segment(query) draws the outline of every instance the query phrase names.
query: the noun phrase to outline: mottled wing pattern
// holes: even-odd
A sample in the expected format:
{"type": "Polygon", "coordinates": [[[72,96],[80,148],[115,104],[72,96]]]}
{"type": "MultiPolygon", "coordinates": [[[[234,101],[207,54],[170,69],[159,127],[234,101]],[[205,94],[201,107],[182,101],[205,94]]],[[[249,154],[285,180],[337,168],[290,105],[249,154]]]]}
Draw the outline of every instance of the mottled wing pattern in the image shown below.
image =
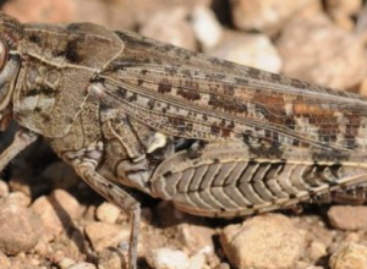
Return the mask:
{"type": "Polygon", "coordinates": [[[121,55],[113,60],[100,75],[99,80],[107,90],[109,97],[104,101],[113,106],[118,106],[125,110],[130,116],[152,128],[173,136],[206,140],[231,139],[241,139],[255,151],[261,149],[263,155],[267,149],[280,158],[285,148],[309,148],[313,153],[312,159],[334,158],[336,160],[349,158],[353,151],[353,156],[364,155],[367,143],[367,99],[351,93],[328,89],[278,75],[238,65],[199,54],[193,53],[138,36],[132,33],[117,33],[126,46],[121,55]]]}

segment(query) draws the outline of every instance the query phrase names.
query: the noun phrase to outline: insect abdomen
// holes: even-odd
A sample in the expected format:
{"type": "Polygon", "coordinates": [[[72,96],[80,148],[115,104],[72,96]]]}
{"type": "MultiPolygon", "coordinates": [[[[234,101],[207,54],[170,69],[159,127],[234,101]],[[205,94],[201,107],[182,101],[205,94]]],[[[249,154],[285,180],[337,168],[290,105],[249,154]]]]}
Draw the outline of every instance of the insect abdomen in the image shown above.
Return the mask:
{"type": "Polygon", "coordinates": [[[303,201],[311,201],[319,196],[367,179],[367,174],[365,168],[359,168],[352,165],[342,165],[303,163],[299,161],[290,161],[286,162],[273,160],[237,160],[223,163],[219,161],[208,164],[203,164],[172,173],[165,174],[153,182],[154,192],[159,196],[166,199],[172,199],[177,207],[192,214],[211,216],[231,217],[264,212],[287,207],[303,201]]]}

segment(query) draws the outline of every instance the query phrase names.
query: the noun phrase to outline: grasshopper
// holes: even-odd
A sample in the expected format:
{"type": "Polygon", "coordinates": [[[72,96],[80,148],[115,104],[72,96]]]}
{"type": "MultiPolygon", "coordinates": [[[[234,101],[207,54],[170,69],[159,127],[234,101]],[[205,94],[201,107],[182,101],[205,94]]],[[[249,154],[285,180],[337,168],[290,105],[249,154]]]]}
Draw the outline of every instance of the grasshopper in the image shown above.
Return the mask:
{"type": "Polygon", "coordinates": [[[12,17],[0,14],[0,107],[2,128],[6,128],[12,118],[20,124],[13,142],[0,156],[0,170],[38,137],[42,136],[62,159],[73,167],[78,175],[95,190],[130,214],[132,225],[128,255],[130,268],[135,269],[137,256],[136,249],[139,231],[140,204],[121,187],[128,186],[164,200],[171,200],[179,209],[192,214],[211,217],[232,217],[265,212],[292,206],[301,202],[318,200],[322,197],[333,197],[334,193],[348,196],[357,201],[363,201],[367,171],[367,98],[355,94],[329,89],[188,51],[128,32],[111,31],[101,26],[88,23],[74,23],[66,25],[36,24],[22,24],[12,17]]]}

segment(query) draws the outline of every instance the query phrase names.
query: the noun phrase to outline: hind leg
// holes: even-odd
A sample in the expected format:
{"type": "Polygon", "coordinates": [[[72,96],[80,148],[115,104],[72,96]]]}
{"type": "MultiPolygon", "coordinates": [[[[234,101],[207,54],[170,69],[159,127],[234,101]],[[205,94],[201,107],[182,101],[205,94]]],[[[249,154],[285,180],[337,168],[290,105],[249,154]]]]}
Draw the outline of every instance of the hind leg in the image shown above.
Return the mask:
{"type": "Polygon", "coordinates": [[[128,267],[130,269],[136,269],[137,253],[137,245],[139,233],[141,211],[139,202],[117,185],[108,180],[97,171],[96,170],[97,162],[93,157],[97,155],[98,149],[92,150],[93,154],[89,154],[86,151],[72,152],[65,153],[63,157],[69,164],[71,164],[79,176],[90,186],[96,191],[108,200],[117,205],[130,215],[131,227],[131,231],[129,243],[128,260],[129,258],[128,267]]]}

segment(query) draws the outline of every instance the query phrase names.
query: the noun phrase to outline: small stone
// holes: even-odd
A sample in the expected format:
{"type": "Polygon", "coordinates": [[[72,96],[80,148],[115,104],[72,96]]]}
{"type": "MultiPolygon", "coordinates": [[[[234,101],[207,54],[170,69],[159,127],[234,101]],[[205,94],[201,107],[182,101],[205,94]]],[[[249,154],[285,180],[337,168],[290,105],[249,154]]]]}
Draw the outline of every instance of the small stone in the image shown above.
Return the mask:
{"type": "Polygon", "coordinates": [[[81,208],[79,202],[69,193],[64,190],[60,189],[57,189],[51,193],[50,198],[51,203],[56,207],[60,207],[61,206],[63,211],[73,220],[76,220],[80,218],[81,214],[81,208]]]}
{"type": "Polygon", "coordinates": [[[201,254],[196,254],[190,258],[190,263],[188,267],[188,269],[202,269],[204,267],[205,263],[206,260],[205,255],[201,254]]]}
{"type": "Polygon", "coordinates": [[[183,252],[178,250],[174,250],[169,248],[160,248],[158,249],[154,249],[149,251],[146,256],[147,261],[150,266],[155,269],[188,269],[190,265],[190,261],[187,255],[183,252]]]}
{"type": "Polygon", "coordinates": [[[315,242],[312,242],[309,248],[309,256],[311,260],[316,261],[323,257],[323,256],[327,255],[327,250],[325,245],[320,242],[313,241],[315,242]]]}
{"type": "Polygon", "coordinates": [[[60,262],[58,262],[58,266],[62,269],[66,269],[76,264],[76,261],[70,258],[62,258],[60,262]]]}
{"type": "Polygon", "coordinates": [[[48,243],[44,236],[42,236],[38,241],[38,242],[34,248],[33,247],[33,252],[42,257],[44,257],[49,253],[51,252],[51,248],[48,243]]]}
{"type": "Polygon", "coordinates": [[[5,182],[6,181],[0,180],[0,198],[4,197],[8,195],[10,191],[9,189],[9,185],[5,182]]]}
{"type": "Polygon", "coordinates": [[[43,196],[40,197],[33,203],[31,207],[34,211],[40,215],[43,221],[45,229],[45,234],[48,240],[51,241],[57,235],[61,233],[64,229],[68,229],[73,221],[79,218],[81,214],[80,206],[76,199],[64,190],[55,190],[49,197],[43,196]]]}
{"type": "Polygon", "coordinates": [[[336,251],[331,257],[329,261],[329,265],[331,269],[366,269],[367,263],[367,247],[362,245],[354,244],[349,244],[343,246],[336,251]]]}
{"type": "Polygon", "coordinates": [[[229,264],[227,263],[220,263],[217,267],[216,269],[231,269],[229,264]]]}
{"type": "Polygon", "coordinates": [[[108,202],[104,202],[97,208],[96,213],[96,215],[97,219],[103,222],[112,224],[116,223],[116,222],[119,217],[121,211],[120,210],[117,206],[108,202]]]}
{"type": "Polygon", "coordinates": [[[23,207],[28,207],[31,203],[31,198],[27,195],[22,192],[17,191],[11,193],[4,198],[3,202],[11,204],[16,204],[23,207]]]}
{"type": "Polygon", "coordinates": [[[125,268],[126,266],[126,261],[125,256],[121,253],[121,249],[115,248],[107,248],[102,251],[99,256],[98,267],[98,269],[116,269],[125,268]]]}
{"type": "Polygon", "coordinates": [[[355,36],[341,29],[333,24],[326,16],[319,15],[308,19],[296,18],[290,21],[283,30],[281,35],[277,42],[277,48],[283,59],[283,73],[288,76],[325,86],[342,89],[346,89],[356,85],[363,80],[367,69],[367,63],[365,60],[365,51],[361,40],[355,36]]]}
{"type": "Polygon", "coordinates": [[[19,253],[28,251],[36,245],[43,231],[43,227],[42,222],[38,215],[31,210],[15,204],[1,203],[0,206],[0,250],[6,254],[11,255],[15,255],[19,253]]]}
{"type": "Polygon", "coordinates": [[[108,247],[114,247],[118,245],[122,242],[128,242],[130,234],[130,225],[120,226],[122,225],[111,224],[99,222],[94,222],[87,225],[85,229],[86,234],[91,242],[93,249],[97,251],[101,251],[108,247]]]}
{"type": "MultiPolygon", "coordinates": [[[[29,183],[26,178],[14,177],[13,178],[13,174],[11,178],[9,181],[9,185],[12,192],[19,192],[23,193],[28,196],[31,197],[34,189],[34,187],[29,185],[29,183]]],[[[36,186],[37,189],[40,186],[36,186]]]]}
{"type": "Polygon", "coordinates": [[[153,15],[142,27],[140,31],[142,35],[156,39],[162,42],[171,44],[180,47],[194,51],[196,50],[196,42],[193,30],[190,24],[187,19],[188,15],[189,15],[188,10],[181,7],[170,10],[164,10],[153,15]]]}
{"type": "Polygon", "coordinates": [[[0,268],[9,268],[11,263],[10,262],[9,258],[2,252],[0,250],[0,268]]]}
{"type": "Polygon", "coordinates": [[[367,206],[345,206],[339,205],[341,206],[334,206],[330,208],[327,215],[332,226],[338,229],[345,230],[352,230],[365,229],[367,226],[367,206]]]}
{"type": "Polygon", "coordinates": [[[214,47],[219,43],[221,39],[223,34],[223,30],[213,11],[207,7],[203,6],[197,6],[193,11],[191,15],[191,22],[196,37],[199,41],[202,46],[204,51],[214,47]]]}
{"type": "Polygon", "coordinates": [[[178,232],[177,238],[182,242],[191,254],[197,253],[210,249],[210,252],[214,252],[214,247],[212,238],[214,234],[214,230],[204,226],[193,225],[193,224],[182,223],[177,226],[178,232]]]}
{"type": "Polygon", "coordinates": [[[295,228],[289,219],[281,215],[270,214],[256,217],[242,223],[242,225],[230,225],[225,228],[220,239],[225,253],[232,265],[238,268],[251,268],[274,269],[286,269],[294,267],[297,260],[305,251],[306,239],[305,232],[295,228]]]}
{"type": "Polygon", "coordinates": [[[272,34],[278,32],[287,21],[294,16],[298,16],[304,15],[310,16],[321,11],[321,6],[318,0],[300,0],[296,1],[292,0],[263,0],[259,1],[247,0],[230,0],[231,4],[234,23],[236,27],[242,30],[264,32],[272,34]]]}
{"type": "Polygon", "coordinates": [[[352,233],[348,233],[345,238],[344,241],[344,242],[351,243],[358,243],[361,239],[361,238],[359,234],[355,232],[350,232],[352,233]]]}
{"type": "Polygon", "coordinates": [[[262,34],[246,34],[226,31],[222,40],[219,45],[211,50],[207,51],[207,53],[213,56],[237,63],[243,65],[245,65],[275,73],[279,72],[282,65],[282,61],[276,49],[273,45],[268,37],[262,34]]]}

